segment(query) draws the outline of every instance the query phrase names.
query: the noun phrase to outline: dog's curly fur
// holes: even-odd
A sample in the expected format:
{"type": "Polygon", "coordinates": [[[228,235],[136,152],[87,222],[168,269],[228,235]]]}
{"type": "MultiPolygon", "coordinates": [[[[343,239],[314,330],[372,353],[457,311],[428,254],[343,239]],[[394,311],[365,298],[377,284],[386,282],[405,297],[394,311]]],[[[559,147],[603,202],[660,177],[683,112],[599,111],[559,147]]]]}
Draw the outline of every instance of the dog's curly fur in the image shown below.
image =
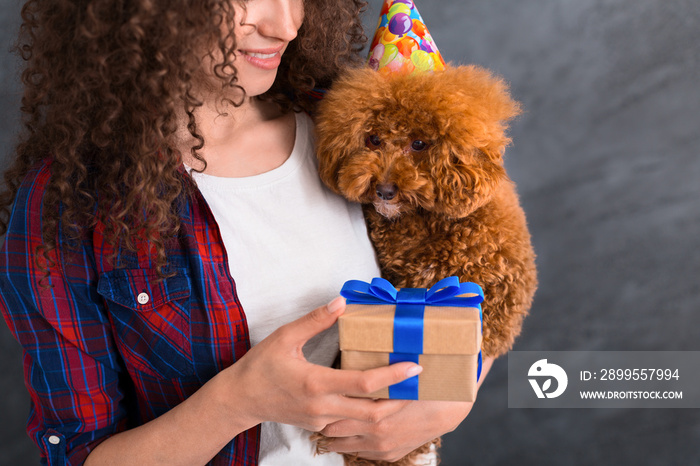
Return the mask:
{"type": "MultiPolygon", "coordinates": [[[[369,69],[351,70],[333,86],[321,103],[316,119],[319,170],[321,178],[329,188],[350,200],[363,204],[371,238],[377,253],[383,276],[398,287],[428,287],[445,277],[456,275],[463,281],[471,281],[483,286],[485,295],[483,306],[483,354],[489,358],[507,353],[520,331],[524,316],[528,313],[537,284],[534,256],[524,214],[513,184],[505,172],[502,155],[511,141],[506,134],[508,121],[520,113],[520,105],[510,98],[506,83],[486,70],[473,65],[448,68],[442,72],[386,76],[369,69]]],[[[415,454],[411,454],[399,464],[410,465],[415,454]]],[[[351,458],[346,456],[346,464],[362,464],[351,458]]]]}

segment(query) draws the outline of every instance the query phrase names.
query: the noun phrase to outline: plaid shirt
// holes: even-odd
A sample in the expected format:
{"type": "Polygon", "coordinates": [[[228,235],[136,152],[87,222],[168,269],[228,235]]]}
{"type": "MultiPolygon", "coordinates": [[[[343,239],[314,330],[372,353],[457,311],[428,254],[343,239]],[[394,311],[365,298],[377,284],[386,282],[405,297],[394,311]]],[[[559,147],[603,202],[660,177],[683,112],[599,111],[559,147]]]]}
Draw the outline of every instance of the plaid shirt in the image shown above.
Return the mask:
{"type": "MultiPolygon", "coordinates": [[[[233,363],[249,350],[249,337],[245,316],[238,300],[217,224],[200,192],[191,197],[184,195],[181,207],[182,227],[178,237],[167,245],[169,265],[176,275],[158,282],[146,244],[138,244],[138,253],[119,251],[118,258],[123,267],[114,269],[106,260],[113,251],[103,236],[104,226],[99,224],[77,249],[70,249],[60,233],[52,258],[56,264],[51,270],[50,288],[41,283],[44,272],[35,266],[34,249],[41,241],[42,199],[51,174],[48,161],[28,173],[17,195],[4,245],[0,251],[0,308],[11,331],[23,347],[25,379],[33,403],[26,430],[42,452],[42,465],[80,464],[99,443],[111,435],[144,423],[166,412],[184,400],[216,374],[233,363]]],[[[238,435],[209,463],[216,465],[257,465],[260,426],[238,435]]]]}

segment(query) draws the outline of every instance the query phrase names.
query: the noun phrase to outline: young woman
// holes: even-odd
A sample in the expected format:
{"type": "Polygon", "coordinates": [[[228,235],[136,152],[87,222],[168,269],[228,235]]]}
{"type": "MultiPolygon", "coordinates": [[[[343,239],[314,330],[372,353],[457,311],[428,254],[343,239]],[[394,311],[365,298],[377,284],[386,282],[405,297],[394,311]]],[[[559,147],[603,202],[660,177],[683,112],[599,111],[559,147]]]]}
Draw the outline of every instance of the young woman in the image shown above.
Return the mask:
{"type": "Polygon", "coordinates": [[[0,256],[0,310],[24,350],[26,382],[33,402],[27,429],[47,464],[300,464],[341,465],[343,457],[334,453],[316,456],[308,435],[316,430],[331,438],[331,452],[354,452],[365,458],[394,460],[459,424],[472,404],[410,402],[353,398],[418,374],[420,367],[408,362],[362,373],[329,369],[338,348],[332,326],[344,309],[343,298],[334,298],[345,279],[368,279],[379,274],[359,206],[349,205],[323,188],[315,173],[311,120],[314,102],[305,95],[316,86],[327,86],[343,67],[354,62],[364,40],[358,16],[364,2],[340,0],[206,0],[29,0],[24,7],[20,50],[27,63],[23,76],[26,129],[13,164],[5,176],[8,188],[0,202],[5,214],[0,226],[7,235],[0,256]]]}

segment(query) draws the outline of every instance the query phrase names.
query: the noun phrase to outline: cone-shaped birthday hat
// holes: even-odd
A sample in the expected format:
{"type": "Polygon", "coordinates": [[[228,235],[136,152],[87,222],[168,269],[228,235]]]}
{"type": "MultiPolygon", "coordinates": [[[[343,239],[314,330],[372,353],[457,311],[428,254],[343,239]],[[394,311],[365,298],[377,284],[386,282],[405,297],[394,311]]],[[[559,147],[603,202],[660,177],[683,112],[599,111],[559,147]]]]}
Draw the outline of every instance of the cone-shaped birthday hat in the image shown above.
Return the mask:
{"type": "Polygon", "coordinates": [[[378,24],[375,35],[370,46],[368,61],[370,67],[382,73],[388,74],[397,72],[410,73],[417,71],[436,71],[444,69],[445,63],[426,26],[413,0],[384,0],[378,24]]]}

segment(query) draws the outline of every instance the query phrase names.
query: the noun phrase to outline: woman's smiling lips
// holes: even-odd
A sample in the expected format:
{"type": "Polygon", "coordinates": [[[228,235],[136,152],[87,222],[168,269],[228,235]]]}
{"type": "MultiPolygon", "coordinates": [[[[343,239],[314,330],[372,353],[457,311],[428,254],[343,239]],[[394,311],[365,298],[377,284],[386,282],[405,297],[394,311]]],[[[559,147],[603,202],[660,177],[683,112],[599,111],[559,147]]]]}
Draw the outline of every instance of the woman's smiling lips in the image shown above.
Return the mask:
{"type": "Polygon", "coordinates": [[[239,49],[239,53],[250,63],[254,66],[266,70],[274,70],[280,66],[283,47],[274,47],[276,48],[256,49],[249,49],[243,50],[239,49]]]}

